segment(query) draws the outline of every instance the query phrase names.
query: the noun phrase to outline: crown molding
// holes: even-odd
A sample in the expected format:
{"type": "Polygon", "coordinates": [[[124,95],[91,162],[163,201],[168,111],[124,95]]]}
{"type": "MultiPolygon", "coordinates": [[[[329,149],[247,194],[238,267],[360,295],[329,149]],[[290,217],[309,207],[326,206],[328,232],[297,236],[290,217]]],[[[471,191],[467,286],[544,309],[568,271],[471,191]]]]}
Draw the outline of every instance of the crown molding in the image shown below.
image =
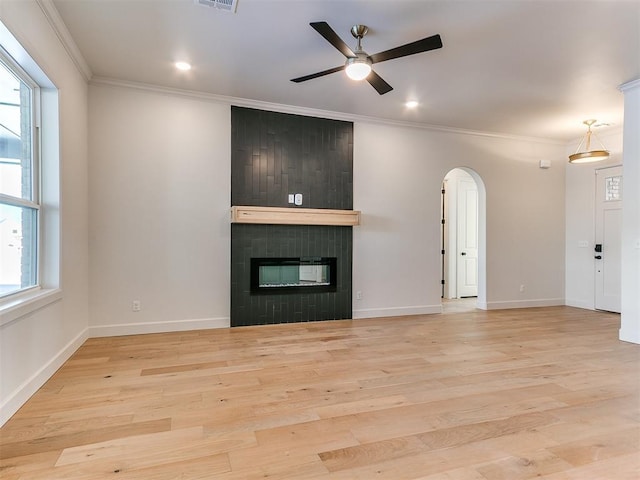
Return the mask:
{"type": "Polygon", "coordinates": [[[640,87],[640,78],[634,80],[632,80],[623,84],[621,84],[618,88],[621,92],[625,92],[632,89],[640,87]]]}
{"type": "Polygon", "coordinates": [[[36,0],[36,1],[56,35],[67,52],[78,70],[88,83],[93,75],[91,70],[84,58],[61,17],[52,0],[36,0]]]}
{"type": "Polygon", "coordinates": [[[191,90],[160,86],[146,83],[129,81],[100,76],[93,76],[89,83],[93,85],[113,86],[176,96],[199,99],[213,102],[277,112],[317,117],[337,120],[394,126],[419,129],[445,133],[533,142],[554,145],[566,145],[565,141],[556,140],[545,138],[521,136],[502,133],[479,131],[421,123],[400,121],[310,108],[221,95],[191,90]]]}

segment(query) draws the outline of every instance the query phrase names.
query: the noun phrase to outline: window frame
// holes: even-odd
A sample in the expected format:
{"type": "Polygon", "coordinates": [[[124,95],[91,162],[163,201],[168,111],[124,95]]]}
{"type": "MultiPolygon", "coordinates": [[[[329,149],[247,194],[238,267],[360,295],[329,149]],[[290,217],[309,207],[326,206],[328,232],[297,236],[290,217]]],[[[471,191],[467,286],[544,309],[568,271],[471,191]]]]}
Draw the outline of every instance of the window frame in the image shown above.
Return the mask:
{"type": "Polygon", "coordinates": [[[39,187],[40,220],[38,237],[39,268],[38,266],[39,281],[37,286],[0,298],[0,327],[31,318],[34,313],[63,300],[62,272],[61,215],[61,127],[61,113],[60,92],[57,86],[16,38],[0,19],[0,45],[8,61],[37,85],[39,92],[37,101],[38,111],[37,119],[39,128],[37,138],[39,187]]]}
{"type": "Polygon", "coordinates": [[[18,79],[26,85],[30,92],[30,136],[31,140],[30,153],[30,198],[26,198],[0,193],[0,204],[31,210],[35,215],[35,239],[33,239],[33,250],[32,257],[35,262],[35,277],[33,283],[24,287],[4,293],[0,293],[0,303],[30,292],[41,289],[41,272],[42,222],[41,201],[42,195],[41,172],[40,132],[41,118],[41,90],[38,84],[11,56],[0,44],[0,63],[18,79]]]}

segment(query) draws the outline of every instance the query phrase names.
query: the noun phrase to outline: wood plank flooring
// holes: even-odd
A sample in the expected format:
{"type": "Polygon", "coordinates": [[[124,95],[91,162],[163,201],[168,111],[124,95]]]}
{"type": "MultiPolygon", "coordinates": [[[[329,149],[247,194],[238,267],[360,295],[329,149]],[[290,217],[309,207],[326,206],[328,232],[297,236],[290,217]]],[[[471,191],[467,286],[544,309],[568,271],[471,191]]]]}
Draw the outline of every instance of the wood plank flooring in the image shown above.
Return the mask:
{"type": "Polygon", "coordinates": [[[549,480],[640,479],[640,346],[618,341],[619,315],[562,307],[554,307],[348,321],[323,322],[89,339],[0,431],[0,477],[4,480],[77,480],[112,479],[141,480],[209,479],[230,480],[285,479],[315,480],[378,479],[403,480],[514,480],[537,478],[549,480]]]}

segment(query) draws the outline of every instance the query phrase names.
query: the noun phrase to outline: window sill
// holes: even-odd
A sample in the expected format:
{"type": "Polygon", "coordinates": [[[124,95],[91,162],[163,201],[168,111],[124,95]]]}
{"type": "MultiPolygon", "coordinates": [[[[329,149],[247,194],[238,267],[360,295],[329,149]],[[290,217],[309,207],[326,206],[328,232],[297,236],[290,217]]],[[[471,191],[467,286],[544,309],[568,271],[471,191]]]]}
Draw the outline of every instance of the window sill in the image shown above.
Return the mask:
{"type": "Polygon", "coordinates": [[[58,301],[62,298],[62,290],[57,288],[55,289],[38,289],[0,301],[0,326],[3,326],[58,301]]]}

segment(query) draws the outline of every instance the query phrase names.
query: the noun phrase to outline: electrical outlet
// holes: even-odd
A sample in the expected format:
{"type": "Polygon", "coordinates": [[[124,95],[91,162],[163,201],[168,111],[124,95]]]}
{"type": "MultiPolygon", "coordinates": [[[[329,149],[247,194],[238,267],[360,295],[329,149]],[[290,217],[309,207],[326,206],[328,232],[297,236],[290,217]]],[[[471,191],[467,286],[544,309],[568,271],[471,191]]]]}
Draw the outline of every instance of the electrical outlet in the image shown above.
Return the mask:
{"type": "Polygon", "coordinates": [[[356,299],[358,300],[362,300],[362,293],[361,291],[357,291],[356,294],[356,299]]]}
{"type": "Polygon", "coordinates": [[[294,194],[288,194],[288,203],[290,204],[294,204],[295,200],[294,199],[294,194]]]}
{"type": "Polygon", "coordinates": [[[135,312],[139,312],[141,309],[141,302],[138,300],[134,300],[132,303],[132,311],[135,312]]]}
{"type": "Polygon", "coordinates": [[[523,284],[521,284],[519,290],[520,292],[524,292],[525,290],[525,285],[523,284]]]}

